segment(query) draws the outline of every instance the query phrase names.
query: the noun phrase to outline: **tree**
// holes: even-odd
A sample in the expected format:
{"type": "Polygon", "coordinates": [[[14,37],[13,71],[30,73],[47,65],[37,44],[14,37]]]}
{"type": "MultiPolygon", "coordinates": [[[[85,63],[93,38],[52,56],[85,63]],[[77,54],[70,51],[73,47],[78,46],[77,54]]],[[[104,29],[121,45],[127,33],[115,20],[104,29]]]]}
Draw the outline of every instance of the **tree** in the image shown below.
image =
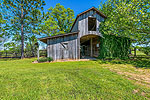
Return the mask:
{"type": "Polygon", "coordinates": [[[146,46],[148,47],[141,47],[140,50],[141,51],[147,55],[150,55],[150,46],[146,46]]]}
{"type": "Polygon", "coordinates": [[[130,39],[136,40],[135,42],[138,44],[146,44],[150,43],[150,10],[150,5],[149,0],[122,0],[109,0],[103,4],[101,3],[100,7],[99,5],[99,10],[105,14],[106,16],[107,14],[107,18],[104,22],[100,23],[100,31],[105,34],[112,34],[118,36],[131,38],[130,39]]]}
{"type": "Polygon", "coordinates": [[[35,56],[35,50],[36,52],[35,43],[37,43],[37,36],[41,35],[39,29],[38,28],[39,24],[41,24],[44,20],[44,13],[43,15],[41,11],[36,9],[37,10],[33,10],[30,15],[29,18],[30,16],[29,20],[30,18],[30,26],[28,28],[28,35],[25,37],[27,37],[27,41],[30,42],[25,45],[29,45],[25,47],[30,47],[30,50],[33,57],[35,56]]]}
{"type": "Polygon", "coordinates": [[[7,32],[5,31],[8,27],[7,23],[6,22],[8,21],[4,20],[3,16],[4,17],[3,15],[5,14],[3,13],[1,3],[0,6],[0,48],[1,50],[3,45],[4,47],[4,43],[7,38],[7,32]]]}
{"type": "Polygon", "coordinates": [[[40,27],[41,32],[46,34],[46,35],[50,36],[58,34],[66,33],[69,32],[74,21],[74,11],[69,8],[65,9],[67,8],[63,8],[65,7],[59,4],[55,4],[57,5],[53,8],[52,7],[48,9],[48,11],[45,15],[45,19],[44,23],[41,24],[40,27]]]}
{"type": "Polygon", "coordinates": [[[6,55],[5,54],[6,58],[8,53],[10,46],[11,48],[11,44],[9,43],[5,43],[4,46],[4,51],[6,55]]]}
{"type": "Polygon", "coordinates": [[[3,40],[2,37],[2,23],[4,23],[4,21],[2,17],[2,14],[0,12],[0,46],[3,40]]]}
{"type": "MultiPolygon", "coordinates": [[[[18,40],[20,39],[21,41],[21,57],[23,60],[24,56],[24,45],[25,37],[25,33],[27,33],[29,32],[25,30],[28,30],[31,23],[29,22],[31,21],[30,16],[34,9],[34,11],[42,10],[44,5],[45,5],[45,1],[43,0],[4,0],[3,5],[3,7],[7,9],[9,11],[9,15],[8,16],[10,19],[11,23],[10,23],[11,25],[11,29],[9,29],[9,32],[11,32],[14,38],[18,40]]],[[[35,15],[34,18],[36,17],[35,15]]]]}
{"type": "Polygon", "coordinates": [[[0,24],[1,26],[4,22],[5,24],[5,20],[3,20],[2,15],[0,12],[0,24]]]}

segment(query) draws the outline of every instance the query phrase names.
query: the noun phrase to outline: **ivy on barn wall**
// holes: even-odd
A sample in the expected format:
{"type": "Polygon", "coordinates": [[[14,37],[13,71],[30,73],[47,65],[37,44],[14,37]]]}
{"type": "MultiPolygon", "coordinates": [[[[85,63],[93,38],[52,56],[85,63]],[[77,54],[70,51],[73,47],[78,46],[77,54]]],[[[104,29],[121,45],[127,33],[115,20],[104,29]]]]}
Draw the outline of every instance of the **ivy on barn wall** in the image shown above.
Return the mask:
{"type": "Polygon", "coordinates": [[[101,38],[100,41],[101,45],[100,46],[99,57],[100,59],[111,58],[119,58],[121,59],[128,58],[129,52],[129,50],[131,43],[130,39],[125,37],[118,37],[114,35],[105,35],[104,33],[103,37],[105,38],[101,38]]]}

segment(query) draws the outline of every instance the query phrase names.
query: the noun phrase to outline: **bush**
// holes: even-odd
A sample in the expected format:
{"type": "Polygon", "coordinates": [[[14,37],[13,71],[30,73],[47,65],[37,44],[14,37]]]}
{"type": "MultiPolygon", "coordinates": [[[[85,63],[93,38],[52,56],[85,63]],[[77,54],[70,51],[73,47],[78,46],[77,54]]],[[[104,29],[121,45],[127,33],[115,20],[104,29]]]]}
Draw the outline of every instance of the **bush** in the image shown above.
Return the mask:
{"type": "Polygon", "coordinates": [[[47,58],[49,62],[53,61],[53,58],[51,57],[49,57],[47,58]]]}
{"type": "Polygon", "coordinates": [[[43,57],[45,58],[41,58],[37,61],[40,62],[49,62],[53,61],[53,58],[49,57],[43,57]]]}
{"type": "Polygon", "coordinates": [[[141,47],[140,50],[141,51],[145,54],[148,55],[150,55],[150,47],[146,46],[148,47],[141,47]]]}

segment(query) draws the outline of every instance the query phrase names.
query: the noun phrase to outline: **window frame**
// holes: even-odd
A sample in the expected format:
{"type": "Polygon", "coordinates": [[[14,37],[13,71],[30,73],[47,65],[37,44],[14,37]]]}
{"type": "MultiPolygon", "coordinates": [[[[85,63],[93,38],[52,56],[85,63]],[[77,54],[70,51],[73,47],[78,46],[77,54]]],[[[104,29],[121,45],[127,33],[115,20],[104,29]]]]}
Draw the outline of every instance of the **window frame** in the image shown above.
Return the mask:
{"type": "Polygon", "coordinates": [[[96,31],[97,25],[97,19],[94,17],[88,17],[88,31],[96,31]],[[89,19],[95,19],[95,29],[91,30],[89,28],[89,19]]]}

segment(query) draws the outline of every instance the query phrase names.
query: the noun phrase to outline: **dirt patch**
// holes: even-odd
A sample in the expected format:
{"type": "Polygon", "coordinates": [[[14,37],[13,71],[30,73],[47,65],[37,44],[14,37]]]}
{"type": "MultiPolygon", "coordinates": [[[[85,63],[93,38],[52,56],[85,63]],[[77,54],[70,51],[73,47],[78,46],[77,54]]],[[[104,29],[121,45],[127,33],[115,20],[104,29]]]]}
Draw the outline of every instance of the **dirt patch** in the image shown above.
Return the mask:
{"type": "MultiPolygon", "coordinates": [[[[103,67],[108,69],[113,72],[114,72],[123,76],[129,80],[134,80],[134,83],[133,84],[141,86],[145,88],[146,88],[150,89],[150,69],[138,68],[134,67],[133,65],[125,64],[101,64],[102,67],[103,65],[103,67]]],[[[133,94],[137,94],[136,93],[140,94],[140,95],[145,97],[149,100],[150,100],[150,91],[143,91],[143,89],[138,88],[140,89],[135,89],[133,90],[133,94]]]]}
{"type": "Polygon", "coordinates": [[[141,86],[141,84],[145,86],[150,87],[150,69],[146,69],[138,68],[138,69],[134,67],[131,65],[116,64],[111,65],[109,64],[103,64],[104,67],[107,68],[112,71],[117,73],[121,75],[123,75],[127,78],[131,80],[135,80],[136,82],[136,84],[140,84],[141,86]]]}
{"type": "MultiPolygon", "coordinates": [[[[41,62],[44,63],[50,63],[61,62],[65,62],[78,61],[90,61],[92,59],[73,59],[75,60],[71,59],[61,59],[63,60],[58,60],[50,62],[41,62]]],[[[33,61],[34,62],[31,62],[35,64],[40,62],[36,61],[33,61]]]]}

